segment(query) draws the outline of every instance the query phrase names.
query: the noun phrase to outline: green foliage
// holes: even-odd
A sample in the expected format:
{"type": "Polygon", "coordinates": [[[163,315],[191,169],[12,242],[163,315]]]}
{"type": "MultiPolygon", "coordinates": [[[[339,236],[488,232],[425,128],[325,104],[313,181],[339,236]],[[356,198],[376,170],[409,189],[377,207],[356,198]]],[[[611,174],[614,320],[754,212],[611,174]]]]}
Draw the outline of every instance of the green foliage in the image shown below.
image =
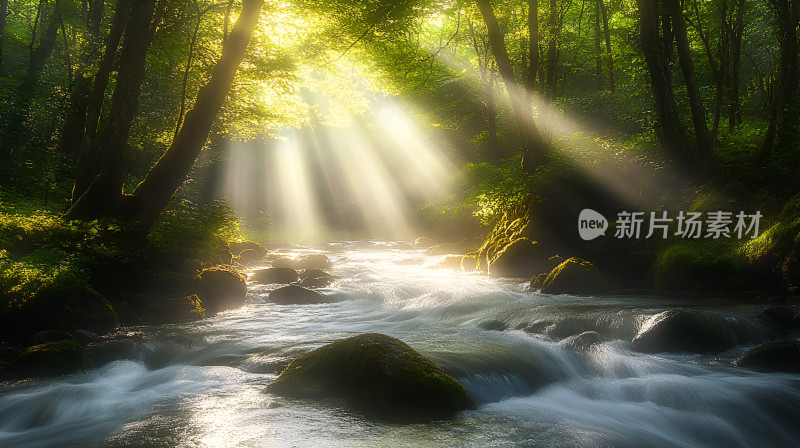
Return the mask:
{"type": "Polygon", "coordinates": [[[192,201],[185,199],[174,199],[167,207],[148,235],[148,241],[159,249],[167,251],[181,250],[189,248],[205,251],[212,251],[224,245],[228,242],[239,238],[239,222],[232,210],[225,201],[216,200],[206,204],[192,201]]]}
{"type": "Polygon", "coordinates": [[[502,162],[499,166],[488,163],[467,163],[458,177],[462,180],[464,195],[464,206],[472,210],[474,215],[479,218],[482,224],[487,226],[495,224],[507,210],[530,199],[532,195],[532,187],[531,178],[522,170],[521,156],[517,155],[502,162]]]}

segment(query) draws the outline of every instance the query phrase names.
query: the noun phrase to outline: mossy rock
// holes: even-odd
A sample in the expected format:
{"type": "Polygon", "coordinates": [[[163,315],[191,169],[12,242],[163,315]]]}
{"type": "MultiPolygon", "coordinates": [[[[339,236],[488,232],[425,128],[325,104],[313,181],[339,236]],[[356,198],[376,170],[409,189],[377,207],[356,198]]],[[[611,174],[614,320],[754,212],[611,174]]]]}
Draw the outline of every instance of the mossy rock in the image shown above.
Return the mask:
{"type": "Polygon", "coordinates": [[[488,265],[488,272],[491,277],[521,277],[530,278],[534,275],[547,270],[547,256],[543,253],[539,244],[526,238],[519,238],[506,245],[492,258],[488,265]]]}
{"type": "Polygon", "coordinates": [[[247,284],[244,276],[237,272],[220,268],[210,268],[201,272],[196,289],[197,295],[202,302],[202,306],[208,314],[212,314],[229,309],[234,309],[240,307],[244,304],[247,293],[247,284]]]}
{"type": "Polygon", "coordinates": [[[271,268],[263,269],[255,271],[252,275],[252,280],[258,283],[267,284],[287,284],[297,282],[299,278],[298,272],[292,268],[286,267],[273,267],[271,268]]]}
{"type": "Polygon", "coordinates": [[[296,269],[329,269],[333,265],[325,254],[309,254],[307,255],[303,255],[294,260],[293,267],[296,269]]]}
{"type": "Polygon", "coordinates": [[[91,368],[92,365],[84,349],[80,347],[75,340],[61,340],[32,346],[27,348],[10,363],[9,368],[13,375],[30,376],[57,376],[67,374],[79,370],[91,368]]]}
{"type": "Polygon", "coordinates": [[[465,388],[441,369],[402,341],[382,334],[370,333],[339,340],[303,355],[292,361],[285,370],[274,382],[267,386],[266,391],[277,395],[311,399],[334,397],[345,399],[364,411],[397,420],[427,420],[449,416],[458,411],[474,407],[474,403],[465,388]]]}
{"type": "Polygon", "coordinates": [[[251,249],[245,249],[238,255],[237,260],[239,263],[246,266],[257,262],[262,260],[264,258],[260,256],[255,250],[251,249]]]}
{"type": "Polygon", "coordinates": [[[602,340],[600,334],[594,331],[586,331],[576,335],[566,338],[560,342],[561,344],[573,350],[588,350],[593,346],[600,343],[602,340]]]}
{"type": "Polygon", "coordinates": [[[541,273],[533,276],[529,285],[529,291],[537,291],[541,290],[547,277],[548,277],[549,273],[541,273]]]}
{"type": "Polygon", "coordinates": [[[672,352],[707,353],[719,352],[733,346],[734,342],[727,337],[724,327],[724,319],[694,310],[680,309],[673,309],[651,316],[642,327],[631,343],[631,348],[636,351],[647,353],[672,352]]]}
{"type": "Polygon", "coordinates": [[[585,260],[575,257],[571,257],[560,264],[552,270],[542,282],[541,292],[547,294],[590,294],[600,292],[605,289],[605,282],[599,270],[591,263],[585,260]]]}
{"type": "Polygon", "coordinates": [[[736,361],[738,366],[754,370],[769,372],[777,372],[800,373],[800,341],[794,340],[782,340],[763,344],[748,351],[736,361]]]}
{"type": "Polygon", "coordinates": [[[268,252],[266,248],[262,245],[258,243],[251,241],[242,241],[240,242],[230,242],[229,245],[230,251],[232,254],[237,256],[241,259],[243,251],[252,251],[256,259],[261,259],[265,257],[268,252]]]}
{"type": "Polygon", "coordinates": [[[774,325],[788,329],[800,328],[800,313],[796,306],[780,305],[769,305],[760,315],[761,318],[774,325]]]}
{"type": "Polygon", "coordinates": [[[145,308],[141,318],[142,323],[155,324],[174,323],[198,320],[205,318],[205,310],[202,305],[201,301],[197,295],[191,295],[183,297],[174,297],[160,298],[153,301],[145,308]]]}
{"type": "Polygon", "coordinates": [[[299,281],[296,285],[306,288],[321,288],[329,286],[334,280],[333,276],[319,269],[308,269],[298,273],[299,281]]]}
{"type": "Polygon", "coordinates": [[[328,303],[332,302],[326,296],[315,291],[296,285],[290,285],[273,290],[269,295],[269,300],[275,303],[283,305],[303,305],[328,303]]]}

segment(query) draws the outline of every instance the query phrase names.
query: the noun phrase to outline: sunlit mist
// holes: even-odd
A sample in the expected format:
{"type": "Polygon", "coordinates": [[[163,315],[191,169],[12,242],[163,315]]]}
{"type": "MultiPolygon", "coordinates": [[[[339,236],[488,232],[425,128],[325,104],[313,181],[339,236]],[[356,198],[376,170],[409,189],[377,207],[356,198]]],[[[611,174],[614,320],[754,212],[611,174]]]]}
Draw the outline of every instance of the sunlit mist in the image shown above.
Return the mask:
{"type": "Polygon", "coordinates": [[[401,105],[390,99],[385,98],[372,104],[367,116],[345,126],[321,125],[307,128],[281,131],[278,136],[259,143],[241,143],[232,145],[228,152],[223,193],[240,216],[249,219],[261,218],[270,221],[270,238],[283,241],[321,241],[334,237],[372,237],[407,239],[415,237],[414,208],[442,194],[450,185],[450,176],[455,170],[442,149],[428,138],[401,105]]]}

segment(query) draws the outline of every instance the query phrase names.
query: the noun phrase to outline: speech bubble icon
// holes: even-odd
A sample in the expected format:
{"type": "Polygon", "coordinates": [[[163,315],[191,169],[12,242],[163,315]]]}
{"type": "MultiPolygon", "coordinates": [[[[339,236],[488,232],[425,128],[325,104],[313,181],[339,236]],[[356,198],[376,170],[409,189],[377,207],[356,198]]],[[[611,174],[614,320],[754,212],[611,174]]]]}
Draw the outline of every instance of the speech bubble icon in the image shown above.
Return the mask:
{"type": "Polygon", "coordinates": [[[603,215],[591,209],[583,209],[580,213],[578,219],[578,230],[581,238],[586,241],[592,240],[602,235],[604,236],[608,226],[608,221],[603,215]]]}

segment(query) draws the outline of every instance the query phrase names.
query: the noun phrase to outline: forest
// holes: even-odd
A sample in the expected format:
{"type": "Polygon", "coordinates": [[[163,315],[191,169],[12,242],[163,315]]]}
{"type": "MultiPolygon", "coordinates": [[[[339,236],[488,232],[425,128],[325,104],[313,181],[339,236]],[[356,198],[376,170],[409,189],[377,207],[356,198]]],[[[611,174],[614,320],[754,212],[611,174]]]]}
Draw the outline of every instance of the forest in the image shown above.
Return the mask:
{"type": "Polygon", "coordinates": [[[157,446],[396,445],[489,446],[788,446],[800,433],[786,418],[797,413],[800,340],[800,0],[0,0],[0,446],[128,446],[150,441],[157,446]],[[120,405],[103,417],[85,415],[84,408],[120,405]]]}

